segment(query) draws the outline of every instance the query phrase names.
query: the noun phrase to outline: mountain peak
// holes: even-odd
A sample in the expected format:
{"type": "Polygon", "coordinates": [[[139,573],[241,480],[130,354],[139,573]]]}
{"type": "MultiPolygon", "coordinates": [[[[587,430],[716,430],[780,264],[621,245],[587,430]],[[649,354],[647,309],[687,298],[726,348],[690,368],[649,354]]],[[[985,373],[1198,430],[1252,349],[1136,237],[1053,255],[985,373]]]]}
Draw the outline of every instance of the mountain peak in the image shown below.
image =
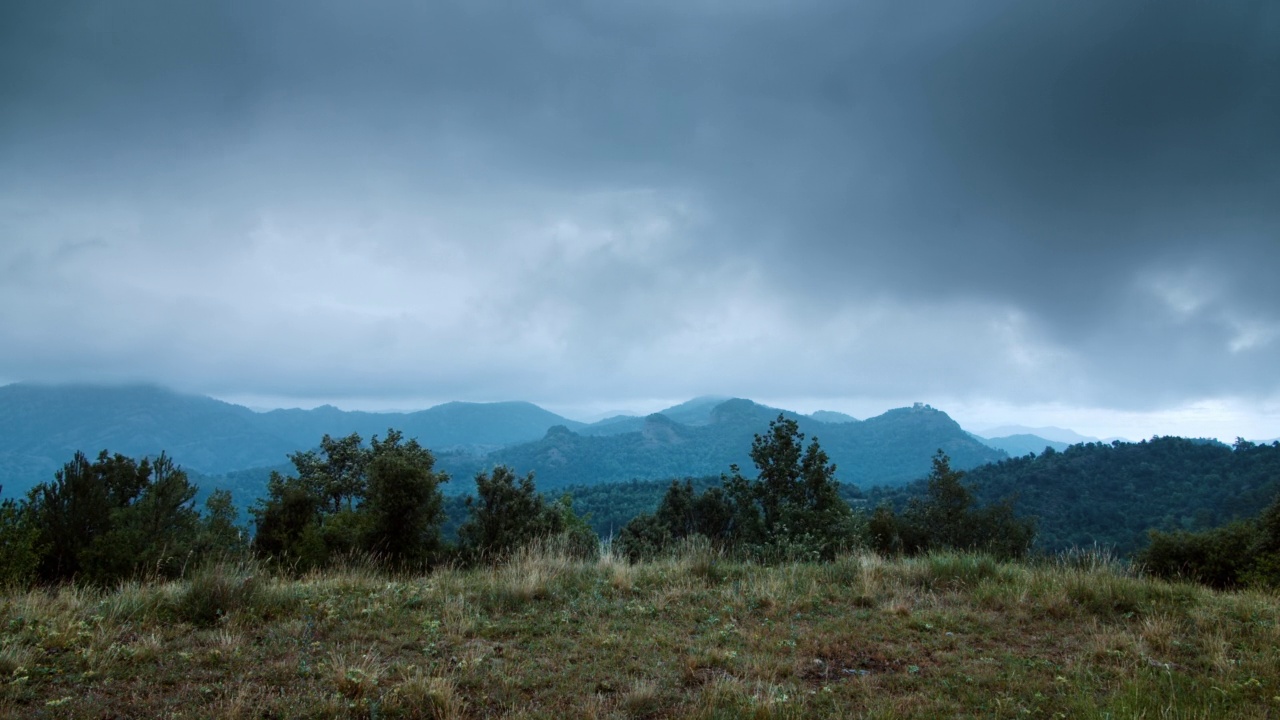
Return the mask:
{"type": "Polygon", "coordinates": [[[859,422],[857,418],[841,412],[825,410],[818,410],[809,415],[810,419],[829,424],[839,424],[859,422]]]}
{"type": "Polygon", "coordinates": [[[716,407],[730,398],[722,396],[708,396],[696,397],[687,401],[660,411],[661,414],[681,424],[693,426],[707,425],[713,421],[712,416],[713,412],[716,407]]]}
{"type": "Polygon", "coordinates": [[[772,410],[747,399],[736,398],[723,401],[715,406],[710,412],[710,424],[718,424],[738,420],[754,420],[772,410]]]}
{"type": "Polygon", "coordinates": [[[650,446],[657,445],[671,445],[683,443],[685,438],[680,434],[683,426],[662,413],[656,413],[647,416],[641,429],[641,433],[646,444],[650,446]]]}
{"type": "Polygon", "coordinates": [[[546,432],[545,438],[549,439],[569,437],[573,437],[578,435],[564,425],[555,425],[548,428],[546,432]]]}

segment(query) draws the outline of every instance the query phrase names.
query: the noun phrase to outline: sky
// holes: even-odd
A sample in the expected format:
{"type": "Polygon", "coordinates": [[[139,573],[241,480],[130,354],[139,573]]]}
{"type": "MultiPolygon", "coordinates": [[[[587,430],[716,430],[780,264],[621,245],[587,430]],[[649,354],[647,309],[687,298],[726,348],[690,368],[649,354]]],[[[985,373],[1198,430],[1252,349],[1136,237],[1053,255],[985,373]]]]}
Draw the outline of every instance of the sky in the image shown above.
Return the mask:
{"type": "Polygon", "coordinates": [[[1006,0],[633,0],[556,2],[263,0],[203,3],[17,0],[0,5],[0,382],[150,382],[258,406],[336,405],[350,409],[414,409],[449,400],[527,400],[574,417],[650,411],[702,394],[737,396],[801,411],[832,408],[864,418],[915,401],[931,403],[971,429],[1008,424],[1065,426],[1096,437],[1169,435],[1280,438],[1280,4],[1270,0],[1074,0],[1065,4],[1006,0]]]}

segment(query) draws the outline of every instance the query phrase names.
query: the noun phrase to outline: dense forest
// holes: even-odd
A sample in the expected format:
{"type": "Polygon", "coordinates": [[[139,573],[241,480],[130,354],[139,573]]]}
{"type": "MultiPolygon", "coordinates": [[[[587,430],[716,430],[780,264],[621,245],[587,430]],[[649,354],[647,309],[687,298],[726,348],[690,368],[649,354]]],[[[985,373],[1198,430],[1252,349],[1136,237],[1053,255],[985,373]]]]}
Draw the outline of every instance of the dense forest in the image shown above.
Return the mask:
{"type": "Polygon", "coordinates": [[[1016,513],[1038,518],[1037,547],[1052,552],[1074,547],[1108,546],[1125,555],[1147,544],[1147,530],[1198,531],[1256,515],[1280,492],[1280,444],[1259,445],[1239,440],[1234,447],[1213,441],[1162,437],[1137,443],[1095,443],[1075,445],[1062,452],[1049,451],[1037,456],[1024,456],[972,469],[967,478],[983,503],[1009,499],[1016,513]]]}

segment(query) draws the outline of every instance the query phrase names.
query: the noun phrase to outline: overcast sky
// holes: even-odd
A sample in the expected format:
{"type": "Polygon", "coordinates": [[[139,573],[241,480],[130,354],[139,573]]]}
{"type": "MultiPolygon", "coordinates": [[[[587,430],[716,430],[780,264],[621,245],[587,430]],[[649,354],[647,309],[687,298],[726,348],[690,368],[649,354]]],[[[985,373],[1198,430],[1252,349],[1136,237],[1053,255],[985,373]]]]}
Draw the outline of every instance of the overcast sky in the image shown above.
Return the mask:
{"type": "Polygon", "coordinates": [[[862,418],[917,399],[948,411],[970,429],[1010,423],[1068,426],[1090,435],[1280,437],[1280,2],[1258,1],[1002,0],[629,0],[561,2],[281,1],[186,3],[17,0],[0,4],[0,381],[147,381],[257,405],[416,408],[447,400],[529,400],[579,418],[613,410],[648,411],[701,394],[741,396],[799,410],[840,409],[862,418]]]}

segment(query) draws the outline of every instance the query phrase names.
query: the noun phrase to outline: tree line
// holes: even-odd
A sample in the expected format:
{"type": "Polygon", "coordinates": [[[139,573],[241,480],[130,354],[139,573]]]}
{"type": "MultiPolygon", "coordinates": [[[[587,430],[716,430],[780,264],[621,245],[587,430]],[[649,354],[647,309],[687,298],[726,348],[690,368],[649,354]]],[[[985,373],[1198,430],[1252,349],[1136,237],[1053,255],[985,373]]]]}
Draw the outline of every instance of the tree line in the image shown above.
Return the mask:
{"type": "MultiPolygon", "coordinates": [[[[476,496],[465,498],[466,518],[456,529],[456,543],[443,540],[444,502],[440,486],[450,481],[428,449],[390,429],[384,438],[323,437],[317,449],[291,454],[292,473],[272,472],[265,496],[250,509],[252,533],[238,526],[230,492],[216,491],[200,512],[195,507],[196,486],[167,456],[138,460],[103,451],[94,462],[79,452],[49,482],[36,485],[23,500],[0,504],[0,579],[11,584],[79,582],[105,586],[131,578],[178,578],[190,567],[213,559],[251,555],[287,571],[301,572],[355,559],[401,569],[419,569],[442,563],[471,564],[498,561],[532,540],[557,536],[568,551],[586,558],[599,551],[599,537],[566,496],[552,502],[537,491],[532,473],[521,476],[504,465],[476,474],[476,496]]],[[[634,561],[666,552],[691,537],[701,536],[725,552],[754,559],[827,559],[852,548],[867,545],[883,552],[916,553],[941,548],[975,549],[1005,557],[1019,557],[1028,550],[1035,526],[1000,505],[981,509],[941,451],[934,459],[929,495],[899,514],[885,506],[872,515],[852,510],[842,496],[835,468],[815,438],[807,444],[795,421],[780,415],[765,433],[755,435],[750,454],[756,472],[749,477],[737,466],[700,492],[688,481],[671,483],[654,513],[641,513],[622,526],[613,540],[618,550],[634,561]]]]}
{"type": "Polygon", "coordinates": [[[390,429],[383,439],[373,436],[367,444],[357,433],[339,439],[324,435],[318,449],[291,454],[293,473],[272,472],[265,496],[250,508],[252,533],[240,526],[230,492],[218,489],[208,498],[202,513],[196,507],[197,486],[167,456],[138,460],[104,450],[93,462],[79,451],[49,482],[37,484],[23,499],[0,502],[0,583],[11,585],[81,583],[100,587],[140,578],[171,579],[207,561],[253,556],[289,572],[304,572],[351,559],[401,569],[426,568],[439,563],[493,562],[534,539],[562,535],[569,551],[586,556],[598,551],[599,539],[566,498],[551,503],[536,491],[531,474],[521,478],[505,466],[477,474],[477,497],[466,499],[470,514],[458,532],[460,542],[450,545],[441,540],[442,485],[450,478],[435,469],[434,455],[415,440],[405,440],[400,432],[390,429]]]}
{"type": "Polygon", "coordinates": [[[616,540],[620,550],[633,560],[654,556],[691,537],[702,536],[724,551],[757,559],[828,559],[855,547],[868,547],[885,554],[919,554],[942,549],[971,550],[1009,559],[1026,556],[1035,534],[1034,520],[1016,517],[1007,502],[979,508],[973,490],[962,483],[965,473],[951,468],[948,456],[940,450],[933,459],[926,492],[898,513],[888,504],[877,507],[871,515],[853,510],[843,497],[833,466],[815,438],[807,447],[795,421],[780,415],[763,435],[756,434],[750,455],[757,470],[755,479],[747,479],[736,465],[717,485],[696,493],[692,481],[673,481],[654,512],[639,515],[623,527],[616,540]]]}

